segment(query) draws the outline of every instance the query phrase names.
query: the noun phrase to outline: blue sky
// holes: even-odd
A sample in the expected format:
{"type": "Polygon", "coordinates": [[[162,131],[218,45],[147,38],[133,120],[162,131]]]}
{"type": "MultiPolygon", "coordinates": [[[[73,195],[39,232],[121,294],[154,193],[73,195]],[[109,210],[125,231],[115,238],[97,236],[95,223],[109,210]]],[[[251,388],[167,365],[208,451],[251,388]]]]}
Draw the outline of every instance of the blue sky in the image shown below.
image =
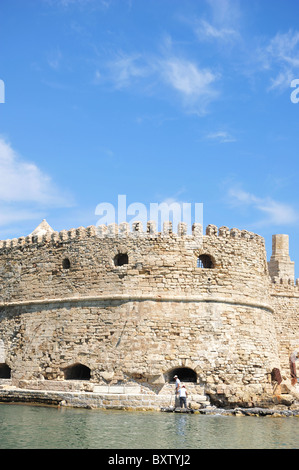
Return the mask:
{"type": "Polygon", "coordinates": [[[0,78],[5,83],[5,102],[0,104],[0,239],[27,236],[44,217],[55,230],[95,225],[98,219],[95,210],[98,203],[107,202],[117,205],[117,195],[126,195],[127,203],[140,202],[147,206],[153,202],[173,201],[204,204],[204,225],[212,224],[250,230],[265,237],[269,260],[271,253],[271,238],[274,233],[289,233],[291,258],[299,265],[299,218],[298,195],[299,103],[291,102],[291,81],[299,78],[299,0],[0,0],[1,29],[0,78]]]}

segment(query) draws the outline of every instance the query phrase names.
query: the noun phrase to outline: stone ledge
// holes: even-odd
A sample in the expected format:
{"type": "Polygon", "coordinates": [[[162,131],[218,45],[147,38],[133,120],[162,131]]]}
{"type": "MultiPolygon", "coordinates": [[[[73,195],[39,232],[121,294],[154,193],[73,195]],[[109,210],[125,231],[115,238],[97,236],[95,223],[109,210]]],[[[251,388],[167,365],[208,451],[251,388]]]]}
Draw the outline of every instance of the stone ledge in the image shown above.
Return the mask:
{"type": "Polygon", "coordinates": [[[82,302],[115,300],[120,301],[148,301],[171,302],[183,302],[190,303],[194,302],[207,303],[219,303],[264,309],[274,313],[274,308],[269,305],[269,304],[251,300],[244,300],[244,295],[235,295],[235,298],[215,297],[211,295],[164,295],[158,293],[156,294],[109,294],[101,295],[79,296],[56,298],[31,299],[31,300],[5,302],[0,302],[0,308],[37,305],[69,303],[82,302]]]}
{"type": "Polygon", "coordinates": [[[56,406],[65,406],[85,408],[120,409],[141,409],[145,408],[151,410],[156,410],[163,406],[169,405],[169,397],[163,396],[140,394],[105,394],[93,392],[75,392],[53,391],[44,391],[24,389],[14,389],[10,388],[0,390],[0,403],[10,403],[17,402],[21,403],[42,404],[56,406]]]}
{"type": "MultiPolygon", "coordinates": [[[[152,396],[141,394],[130,395],[126,394],[101,394],[93,392],[85,392],[41,391],[25,389],[14,389],[10,388],[5,390],[0,390],[0,403],[21,403],[55,406],[92,409],[123,410],[124,411],[162,411],[169,408],[169,397],[159,395],[152,396]]],[[[281,407],[275,406],[271,408],[256,407],[252,408],[244,408],[236,407],[232,409],[224,409],[213,406],[206,406],[193,408],[195,413],[210,415],[220,415],[274,417],[299,417],[299,402],[289,407],[281,407]]]]}

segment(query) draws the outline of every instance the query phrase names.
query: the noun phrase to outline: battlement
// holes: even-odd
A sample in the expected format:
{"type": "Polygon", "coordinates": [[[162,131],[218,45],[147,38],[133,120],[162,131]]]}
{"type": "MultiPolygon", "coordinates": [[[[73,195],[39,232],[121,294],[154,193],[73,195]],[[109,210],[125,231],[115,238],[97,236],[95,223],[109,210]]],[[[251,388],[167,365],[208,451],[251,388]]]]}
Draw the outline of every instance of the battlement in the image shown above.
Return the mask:
{"type": "Polygon", "coordinates": [[[205,235],[203,235],[203,228],[201,224],[197,223],[193,224],[191,236],[187,232],[187,224],[182,222],[178,224],[177,232],[173,231],[172,221],[163,222],[163,231],[159,233],[156,229],[156,223],[148,220],[146,228],[140,221],[136,221],[131,225],[126,222],[119,224],[114,224],[74,228],[69,230],[63,230],[59,232],[53,230],[49,225],[47,229],[38,230],[38,228],[28,236],[4,240],[0,240],[0,250],[17,247],[25,245],[46,244],[50,242],[54,242],[72,240],[79,240],[93,237],[104,238],[108,237],[113,238],[138,237],[159,237],[164,238],[168,236],[181,237],[189,237],[195,239],[199,239],[204,236],[209,237],[218,237],[236,239],[241,238],[254,241],[260,244],[264,243],[263,237],[252,232],[235,228],[228,229],[225,225],[219,228],[214,225],[207,225],[205,235]]]}
{"type": "Polygon", "coordinates": [[[268,283],[266,256],[263,238],[246,230],[208,225],[203,236],[202,224],[194,224],[190,235],[187,230],[187,224],[180,223],[175,233],[170,221],[164,223],[162,232],[157,232],[155,222],[149,221],[144,229],[141,222],[128,223],[84,227],[56,232],[44,220],[30,235],[0,242],[0,298],[6,301],[37,298],[71,297],[76,293],[83,295],[93,295],[100,292],[104,293],[119,292],[135,295],[141,292],[147,294],[155,292],[158,296],[167,293],[217,293],[220,297],[224,294],[231,298],[234,295],[253,299],[264,298],[268,283]]]}
{"type": "Polygon", "coordinates": [[[273,292],[281,293],[285,292],[290,294],[297,293],[299,294],[299,278],[296,279],[295,282],[291,279],[285,278],[284,278],[275,277],[271,278],[271,284],[273,292]]]}

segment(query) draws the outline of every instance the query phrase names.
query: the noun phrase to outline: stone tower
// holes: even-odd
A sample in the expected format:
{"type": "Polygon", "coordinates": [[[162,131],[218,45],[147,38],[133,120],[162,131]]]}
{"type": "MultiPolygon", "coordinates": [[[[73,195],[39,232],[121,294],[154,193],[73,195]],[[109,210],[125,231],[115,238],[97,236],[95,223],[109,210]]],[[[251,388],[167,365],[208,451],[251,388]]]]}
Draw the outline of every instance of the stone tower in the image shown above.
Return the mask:
{"type": "Polygon", "coordinates": [[[294,284],[294,262],[290,261],[289,250],[289,236],[284,234],[277,234],[272,236],[272,255],[268,264],[269,272],[272,279],[278,281],[288,281],[294,284]]]}
{"type": "Polygon", "coordinates": [[[136,387],[146,395],[169,405],[169,393],[175,373],[198,396],[204,392],[213,403],[230,406],[263,404],[272,394],[271,374],[274,368],[281,370],[283,377],[289,377],[289,356],[298,346],[299,281],[294,286],[294,265],[289,256],[289,240],[287,235],[273,235],[273,254],[268,266],[264,238],[246,230],[208,225],[204,236],[201,224],[194,224],[191,234],[181,222],[176,233],[168,221],[163,227],[163,232],[158,232],[151,221],[143,232],[142,223],[101,226],[55,231],[44,220],[29,236],[0,241],[0,379],[10,378],[12,385],[19,388],[68,391],[73,390],[99,391],[99,387],[136,387]]]}

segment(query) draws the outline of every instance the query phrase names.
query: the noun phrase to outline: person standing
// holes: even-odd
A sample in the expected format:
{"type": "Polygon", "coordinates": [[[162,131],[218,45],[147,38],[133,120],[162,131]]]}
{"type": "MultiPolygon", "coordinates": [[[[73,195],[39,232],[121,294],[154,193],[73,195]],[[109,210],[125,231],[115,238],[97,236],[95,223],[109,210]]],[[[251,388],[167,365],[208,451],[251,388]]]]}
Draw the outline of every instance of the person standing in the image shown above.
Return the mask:
{"type": "Polygon", "coordinates": [[[175,387],[175,408],[178,407],[179,407],[179,392],[181,384],[180,380],[176,374],[173,378],[174,378],[176,386],[175,387]]]}
{"type": "Polygon", "coordinates": [[[176,383],[175,394],[177,395],[179,391],[181,384],[180,380],[176,374],[174,377],[176,383]]]}
{"type": "Polygon", "coordinates": [[[297,384],[297,379],[296,362],[299,358],[299,354],[297,350],[290,355],[290,360],[289,358],[290,363],[291,379],[291,385],[294,386],[297,384]]]}
{"type": "Polygon", "coordinates": [[[185,385],[182,385],[179,390],[179,394],[180,406],[182,408],[187,408],[187,396],[188,396],[185,385]]]}

